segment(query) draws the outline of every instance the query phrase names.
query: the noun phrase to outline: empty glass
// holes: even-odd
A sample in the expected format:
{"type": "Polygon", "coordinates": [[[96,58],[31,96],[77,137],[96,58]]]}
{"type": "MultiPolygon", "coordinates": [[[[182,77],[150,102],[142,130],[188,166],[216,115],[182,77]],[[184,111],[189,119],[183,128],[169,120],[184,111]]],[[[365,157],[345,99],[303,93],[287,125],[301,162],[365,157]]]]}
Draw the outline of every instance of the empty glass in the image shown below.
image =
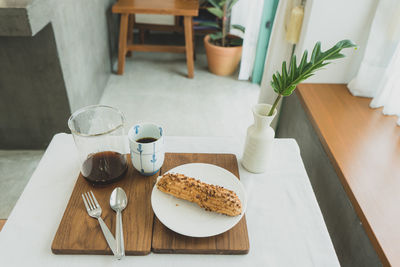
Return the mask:
{"type": "Polygon", "coordinates": [[[81,161],[81,174],[91,183],[97,185],[112,183],[122,178],[127,170],[127,163],[126,154],[127,150],[126,141],[126,137],[124,133],[124,115],[117,109],[109,106],[99,105],[94,105],[82,108],[73,113],[68,121],[68,125],[73,135],[76,146],[79,152],[79,156],[81,161]]]}

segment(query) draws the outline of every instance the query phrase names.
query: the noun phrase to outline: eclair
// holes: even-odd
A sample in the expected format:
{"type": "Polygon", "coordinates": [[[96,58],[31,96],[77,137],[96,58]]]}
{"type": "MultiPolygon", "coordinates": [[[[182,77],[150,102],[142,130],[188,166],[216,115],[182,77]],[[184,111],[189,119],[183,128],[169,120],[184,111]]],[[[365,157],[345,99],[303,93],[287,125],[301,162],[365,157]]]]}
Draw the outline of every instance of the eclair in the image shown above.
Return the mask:
{"type": "Polygon", "coordinates": [[[231,190],[226,189],[220,186],[205,183],[190,177],[180,174],[166,173],[157,181],[157,188],[163,192],[178,198],[193,202],[208,211],[212,211],[230,216],[236,216],[241,214],[242,210],[242,204],[236,193],[231,190]]]}

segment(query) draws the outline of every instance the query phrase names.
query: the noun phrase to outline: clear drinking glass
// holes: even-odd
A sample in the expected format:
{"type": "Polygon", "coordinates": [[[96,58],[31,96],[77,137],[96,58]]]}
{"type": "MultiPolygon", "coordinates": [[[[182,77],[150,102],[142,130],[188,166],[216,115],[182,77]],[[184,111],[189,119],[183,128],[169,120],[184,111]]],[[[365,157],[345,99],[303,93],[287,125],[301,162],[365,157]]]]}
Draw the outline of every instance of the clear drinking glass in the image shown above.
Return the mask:
{"type": "Polygon", "coordinates": [[[84,178],[94,185],[99,185],[111,183],[122,178],[127,170],[126,147],[126,137],[124,133],[124,115],[117,109],[112,107],[101,105],[95,105],[82,108],[73,113],[68,121],[68,125],[73,135],[76,146],[79,152],[81,163],[81,172],[84,178]]]}

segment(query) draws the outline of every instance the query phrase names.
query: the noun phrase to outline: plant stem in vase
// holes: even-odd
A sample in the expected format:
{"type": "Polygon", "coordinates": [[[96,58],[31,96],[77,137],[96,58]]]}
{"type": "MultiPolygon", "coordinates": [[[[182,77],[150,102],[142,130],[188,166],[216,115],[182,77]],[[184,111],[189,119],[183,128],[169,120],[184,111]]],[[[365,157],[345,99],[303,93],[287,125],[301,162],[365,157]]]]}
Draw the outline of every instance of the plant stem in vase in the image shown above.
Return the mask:
{"type": "Polygon", "coordinates": [[[249,127],[246,138],[246,143],[241,164],[250,172],[259,173],[265,171],[268,163],[274,137],[274,132],[270,125],[276,114],[276,108],[282,97],[289,96],[296,89],[297,85],[313,75],[318,70],[331,63],[330,61],[345,57],[345,55],[340,53],[342,49],[346,48],[357,47],[354,43],[349,40],[343,40],[338,42],[335,46],[325,51],[321,51],[321,43],[317,42],[313,49],[310,60],[308,60],[308,53],[305,49],[300,62],[298,66],[295,54],[290,61],[289,71],[285,60],[282,64],[282,68],[281,73],[277,72],[273,74],[271,84],[273,90],[277,93],[277,97],[272,105],[262,104],[256,105],[253,109],[255,124],[249,127]],[[261,119],[262,118],[270,123],[263,125],[264,129],[259,128],[261,119]],[[271,132],[273,134],[271,139],[271,132]]]}
{"type": "Polygon", "coordinates": [[[281,94],[278,94],[269,112],[268,111],[268,116],[272,116],[273,112],[276,108],[282,96],[281,94]]]}

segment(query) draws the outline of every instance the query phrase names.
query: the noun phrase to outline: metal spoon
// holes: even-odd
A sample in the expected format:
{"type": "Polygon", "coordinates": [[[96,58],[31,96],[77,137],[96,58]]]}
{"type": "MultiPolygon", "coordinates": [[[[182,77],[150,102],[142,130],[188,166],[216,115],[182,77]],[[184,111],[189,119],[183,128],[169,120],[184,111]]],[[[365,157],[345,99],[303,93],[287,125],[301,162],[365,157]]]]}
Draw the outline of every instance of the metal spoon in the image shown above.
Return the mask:
{"type": "Polygon", "coordinates": [[[123,209],[127,206],[127,197],[125,192],[122,188],[118,187],[113,190],[113,191],[110,197],[110,205],[112,209],[116,212],[116,231],[115,231],[117,247],[117,253],[116,258],[121,259],[124,255],[125,257],[124,242],[123,234],[122,221],[122,217],[121,213],[123,209]]]}

